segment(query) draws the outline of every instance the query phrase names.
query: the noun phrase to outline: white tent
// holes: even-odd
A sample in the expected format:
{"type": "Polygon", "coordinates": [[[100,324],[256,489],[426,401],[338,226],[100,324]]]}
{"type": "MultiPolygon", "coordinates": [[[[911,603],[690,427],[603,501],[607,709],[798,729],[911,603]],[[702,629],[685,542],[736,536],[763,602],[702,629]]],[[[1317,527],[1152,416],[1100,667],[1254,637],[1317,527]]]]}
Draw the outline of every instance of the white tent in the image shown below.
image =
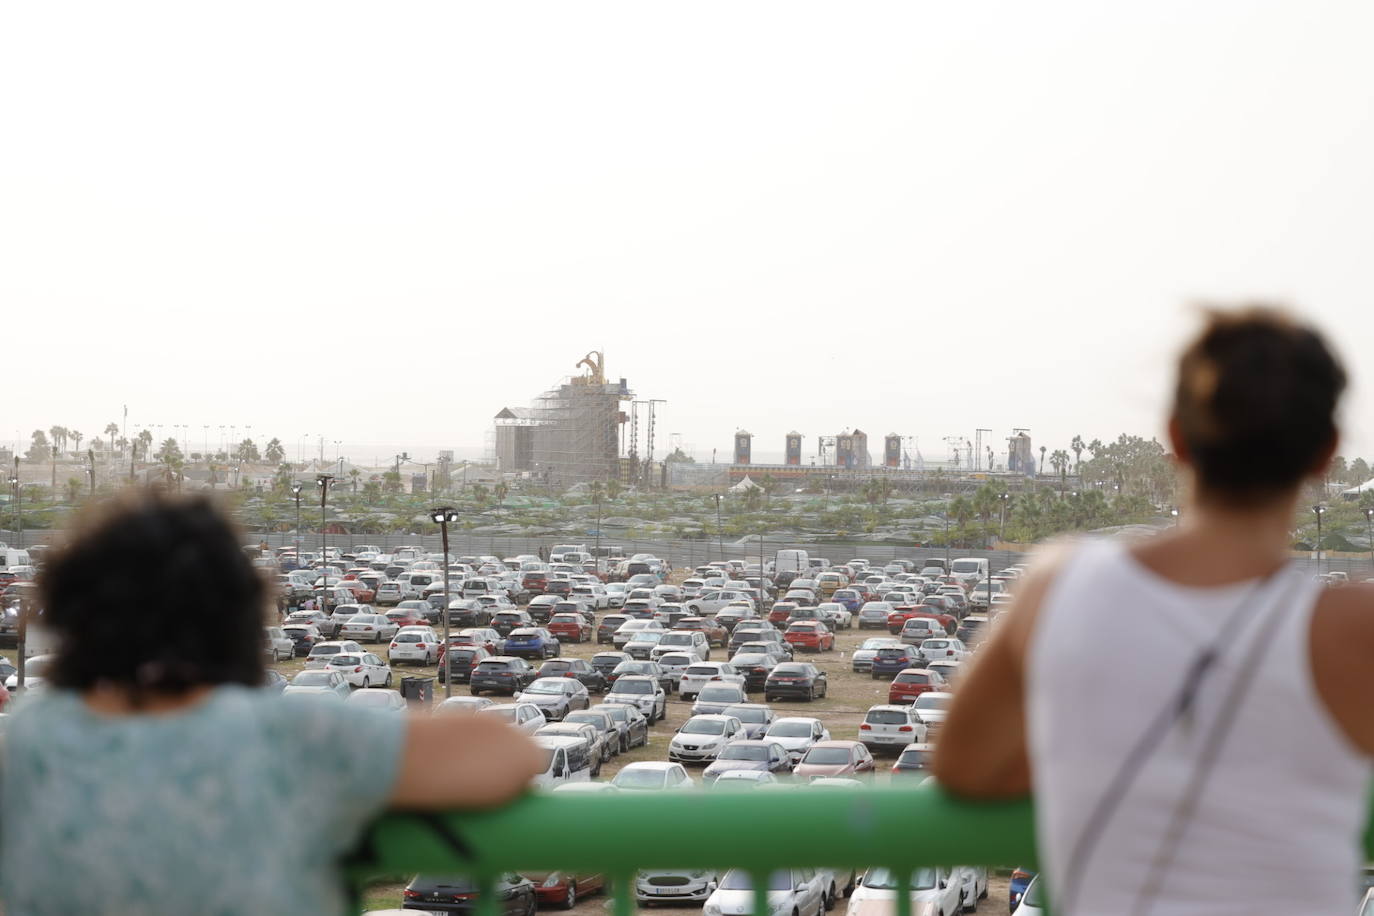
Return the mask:
{"type": "Polygon", "coordinates": [[[760,491],[764,488],[755,483],[747,476],[729,488],[729,492],[734,493],[747,493],[753,491],[760,491]]]}
{"type": "Polygon", "coordinates": [[[1343,497],[1356,498],[1361,494],[1368,491],[1374,491],[1374,478],[1354,487],[1344,490],[1341,494],[1343,497]]]}

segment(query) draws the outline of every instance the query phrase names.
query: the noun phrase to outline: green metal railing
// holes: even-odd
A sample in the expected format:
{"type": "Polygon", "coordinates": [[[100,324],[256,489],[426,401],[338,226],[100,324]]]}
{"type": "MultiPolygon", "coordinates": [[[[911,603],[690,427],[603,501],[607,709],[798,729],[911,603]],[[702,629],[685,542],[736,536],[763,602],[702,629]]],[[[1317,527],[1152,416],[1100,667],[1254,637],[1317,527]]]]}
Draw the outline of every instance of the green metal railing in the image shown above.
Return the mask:
{"type": "Polygon", "coordinates": [[[746,869],[753,877],[756,914],[768,914],[768,875],[776,869],[888,866],[899,882],[895,904],[896,916],[910,916],[909,877],[913,866],[1034,865],[1035,857],[1031,802],[979,803],[956,801],[929,782],[921,787],[809,788],[598,794],[531,794],[506,807],[485,812],[432,815],[392,813],[374,825],[357,860],[350,867],[350,877],[359,883],[379,876],[421,873],[471,876],[478,884],[477,916],[496,916],[497,904],[492,889],[494,878],[508,871],[556,871],[605,874],[614,898],[614,916],[629,916],[635,911],[634,874],[645,869],[746,869]]]}

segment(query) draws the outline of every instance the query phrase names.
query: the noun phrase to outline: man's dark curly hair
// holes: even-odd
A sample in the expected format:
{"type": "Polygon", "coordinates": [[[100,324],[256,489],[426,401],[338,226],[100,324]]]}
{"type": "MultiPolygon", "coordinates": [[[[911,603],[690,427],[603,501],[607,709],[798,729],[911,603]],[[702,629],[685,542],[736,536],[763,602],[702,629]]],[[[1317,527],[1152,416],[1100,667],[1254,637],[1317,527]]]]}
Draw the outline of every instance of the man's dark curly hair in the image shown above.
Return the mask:
{"type": "Polygon", "coordinates": [[[90,511],[67,544],[54,551],[39,581],[42,622],[58,637],[58,648],[49,679],[53,685],[82,691],[102,684],[128,688],[134,698],[149,693],[178,694],[197,687],[225,684],[260,685],[264,677],[263,627],[266,622],[266,582],[241,549],[237,528],[204,496],[175,496],[155,490],[130,491],[90,511]]]}

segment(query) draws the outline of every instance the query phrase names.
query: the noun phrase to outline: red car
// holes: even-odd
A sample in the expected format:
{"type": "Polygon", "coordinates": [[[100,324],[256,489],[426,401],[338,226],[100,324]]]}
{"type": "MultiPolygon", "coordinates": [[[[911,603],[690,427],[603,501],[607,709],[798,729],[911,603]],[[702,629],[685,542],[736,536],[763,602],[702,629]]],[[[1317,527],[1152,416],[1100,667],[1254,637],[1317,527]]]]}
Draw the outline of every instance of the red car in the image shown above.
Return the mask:
{"type": "Polygon", "coordinates": [[[593,631],[592,627],[581,614],[574,612],[567,612],[553,614],[546,628],[560,639],[579,643],[591,639],[593,631]]]}
{"type": "Polygon", "coordinates": [[[805,648],[817,652],[834,650],[834,635],[825,624],[819,621],[797,621],[790,625],[783,635],[784,641],[798,648],[805,648]]]}
{"type": "Polygon", "coordinates": [[[604,889],[604,878],[601,874],[581,875],[574,875],[564,872],[527,872],[522,875],[534,884],[537,903],[542,906],[548,904],[555,905],[561,909],[572,909],[581,898],[598,892],[604,889]]]}
{"type": "Polygon", "coordinates": [[[401,627],[423,625],[428,623],[422,616],[412,609],[396,609],[386,613],[386,617],[401,627]]]}
{"type": "Polygon", "coordinates": [[[785,623],[792,611],[799,606],[794,602],[788,602],[784,601],[775,603],[770,610],[767,618],[769,623],[776,624],[785,623]]]}
{"type": "Polygon", "coordinates": [[[939,612],[934,607],[924,605],[898,606],[889,616],[887,622],[887,627],[894,636],[899,634],[907,620],[919,617],[931,618],[939,621],[947,633],[953,632],[951,628],[957,629],[958,621],[954,616],[939,612]]]}
{"type": "Polygon", "coordinates": [[[700,617],[688,617],[680,619],[674,629],[702,632],[707,638],[709,645],[725,648],[729,638],[729,633],[723,626],[712,619],[700,617]]]}
{"type": "Polygon", "coordinates": [[[922,693],[945,690],[947,683],[938,672],[919,668],[907,668],[898,673],[889,687],[888,704],[898,704],[913,703],[922,693]]]}
{"type": "Polygon", "coordinates": [[[528,591],[534,596],[540,595],[544,594],[546,586],[548,582],[548,573],[540,571],[526,573],[522,579],[522,588],[528,591]]]}
{"type": "Polygon", "coordinates": [[[354,579],[346,579],[338,583],[340,587],[346,588],[353,592],[358,602],[369,604],[375,600],[375,591],[364,582],[354,579]]]}

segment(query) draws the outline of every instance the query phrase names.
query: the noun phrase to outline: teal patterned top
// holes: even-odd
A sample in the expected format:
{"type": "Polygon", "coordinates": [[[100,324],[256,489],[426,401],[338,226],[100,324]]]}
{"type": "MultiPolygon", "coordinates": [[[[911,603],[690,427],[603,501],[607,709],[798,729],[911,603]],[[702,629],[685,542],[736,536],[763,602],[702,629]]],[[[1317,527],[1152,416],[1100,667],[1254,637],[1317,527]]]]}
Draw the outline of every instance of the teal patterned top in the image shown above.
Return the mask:
{"type": "Polygon", "coordinates": [[[289,696],[238,687],[223,687],[192,709],[174,714],[107,717],[91,712],[74,692],[47,688],[17,700],[0,749],[0,893],[7,916],[85,913],[118,914],[339,914],[347,904],[335,862],[355,845],[363,826],[382,809],[396,779],[405,735],[405,716],[354,707],[315,696],[289,696]]]}

